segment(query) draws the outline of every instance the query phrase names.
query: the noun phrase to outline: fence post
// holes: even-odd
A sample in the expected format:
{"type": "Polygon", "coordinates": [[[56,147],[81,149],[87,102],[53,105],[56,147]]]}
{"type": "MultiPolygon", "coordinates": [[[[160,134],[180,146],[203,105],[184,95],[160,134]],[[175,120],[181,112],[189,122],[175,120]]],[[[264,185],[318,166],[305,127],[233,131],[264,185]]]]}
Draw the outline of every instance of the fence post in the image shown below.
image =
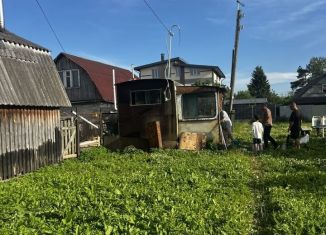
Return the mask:
{"type": "MultiPolygon", "coordinates": [[[[76,136],[76,149],[77,159],[80,155],[80,139],[79,124],[78,118],[76,115],[75,120],[76,136]]],[[[77,106],[76,108],[76,114],[77,112],[77,106]]]]}

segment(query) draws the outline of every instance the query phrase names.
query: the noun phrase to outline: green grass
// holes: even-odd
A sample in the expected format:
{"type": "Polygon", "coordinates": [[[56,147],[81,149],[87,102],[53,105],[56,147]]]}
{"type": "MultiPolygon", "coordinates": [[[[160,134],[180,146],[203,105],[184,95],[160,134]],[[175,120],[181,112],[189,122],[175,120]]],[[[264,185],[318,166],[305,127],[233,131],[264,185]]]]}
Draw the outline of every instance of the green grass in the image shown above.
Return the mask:
{"type": "MultiPolygon", "coordinates": [[[[326,164],[325,141],[314,136],[310,143],[299,151],[294,149],[282,150],[268,150],[258,155],[249,152],[251,139],[249,123],[235,123],[235,136],[241,144],[229,151],[209,151],[193,152],[173,150],[157,150],[147,153],[130,148],[120,153],[109,152],[103,148],[97,148],[84,151],[79,159],[68,160],[60,164],[44,168],[38,171],[0,184],[0,234],[326,234],[326,164]]],[[[280,142],[285,141],[287,124],[279,124],[272,128],[272,135],[280,142]]]]}

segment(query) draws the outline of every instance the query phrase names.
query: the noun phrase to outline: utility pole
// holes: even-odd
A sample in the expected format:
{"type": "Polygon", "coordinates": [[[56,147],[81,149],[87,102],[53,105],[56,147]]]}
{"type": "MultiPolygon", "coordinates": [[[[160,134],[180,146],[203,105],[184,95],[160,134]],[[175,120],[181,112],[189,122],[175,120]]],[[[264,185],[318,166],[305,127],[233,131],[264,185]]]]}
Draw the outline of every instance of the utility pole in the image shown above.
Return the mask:
{"type": "Polygon", "coordinates": [[[240,31],[243,27],[240,22],[244,15],[241,10],[241,7],[244,7],[244,4],[237,0],[237,16],[236,23],[235,38],[234,47],[232,53],[232,60],[231,79],[230,85],[231,89],[230,96],[229,111],[231,115],[233,109],[234,93],[234,89],[236,73],[237,59],[238,50],[239,38],[240,31]]]}

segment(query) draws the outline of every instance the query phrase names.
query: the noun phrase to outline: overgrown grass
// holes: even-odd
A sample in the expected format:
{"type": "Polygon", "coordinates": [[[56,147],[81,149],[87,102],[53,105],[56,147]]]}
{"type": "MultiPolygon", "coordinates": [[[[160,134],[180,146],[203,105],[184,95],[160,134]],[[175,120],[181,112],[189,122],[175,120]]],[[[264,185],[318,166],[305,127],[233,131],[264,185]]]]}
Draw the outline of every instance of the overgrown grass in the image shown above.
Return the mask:
{"type": "MultiPolygon", "coordinates": [[[[104,148],[95,148],[84,151],[79,159],[68,160],[60,164],[44,168],[36,172],[0,184],[0,234],[167,234],[326,234],[326,166],[325,141],[314,136],[310,143],[299,151],[294,149],[282,150],[268,150],[261,154],[255,155],[249,151],[251,139],[249,123],[235,123],[235,136],[241,144],[229,151],[209,151],[193,152],[173,150],[156,150],[148,153],[130,148],[120,153],[108,151],[104,148]]],[[[280,142],[286,139],[286,124],[278,124],[272,130],[272,135],[280,142]]]]}

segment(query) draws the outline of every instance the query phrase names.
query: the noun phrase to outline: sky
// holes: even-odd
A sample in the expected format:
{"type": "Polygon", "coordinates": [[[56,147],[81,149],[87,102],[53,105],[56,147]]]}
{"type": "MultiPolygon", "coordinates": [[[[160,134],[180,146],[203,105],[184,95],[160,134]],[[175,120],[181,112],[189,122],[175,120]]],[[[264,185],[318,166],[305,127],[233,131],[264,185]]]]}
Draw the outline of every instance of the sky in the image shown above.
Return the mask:
{"type": "MultiPolygon", "coordinates": [[[[155,17],[143,0],[38,0],[41,5],[66,52],[75,55],[130,69],[131,65],[138,66],[159,61],[161,53],[168,54],[167,42],[168,38],[168,32],[155,17]]],[[[262,66],[272,87],[279,95],[286,95],[290,90],[290,82],[296,79],[296,71],[299,65],[303,67],[308,64],[311,57],[318,56],[326,56],[326,0],[242,0],[245,5],[242,9],[245,15],[241,22],[244,28],[240,33],[237,70],[235,87],[236,91],[247,89],[247,85],[250,81],[252,73],[256,66],[262,66]]],[[[181,28],[180,33],[174,28],[174,36],[172,42],[172,57],[180,57],[192,64],[213,65],[218,65],[227,77],[223,82],[229,87],[230,81],[232,51],[234,44],[235,25],[237,5],[235,0],[147,0],[167,28],[177,24],[181,28]]],[[[62,50],[37,4],[36,0],[3,0],[4,8],[5,27],[10,31],[31,41],[49,49],[54,59],[62,50]]]]}

